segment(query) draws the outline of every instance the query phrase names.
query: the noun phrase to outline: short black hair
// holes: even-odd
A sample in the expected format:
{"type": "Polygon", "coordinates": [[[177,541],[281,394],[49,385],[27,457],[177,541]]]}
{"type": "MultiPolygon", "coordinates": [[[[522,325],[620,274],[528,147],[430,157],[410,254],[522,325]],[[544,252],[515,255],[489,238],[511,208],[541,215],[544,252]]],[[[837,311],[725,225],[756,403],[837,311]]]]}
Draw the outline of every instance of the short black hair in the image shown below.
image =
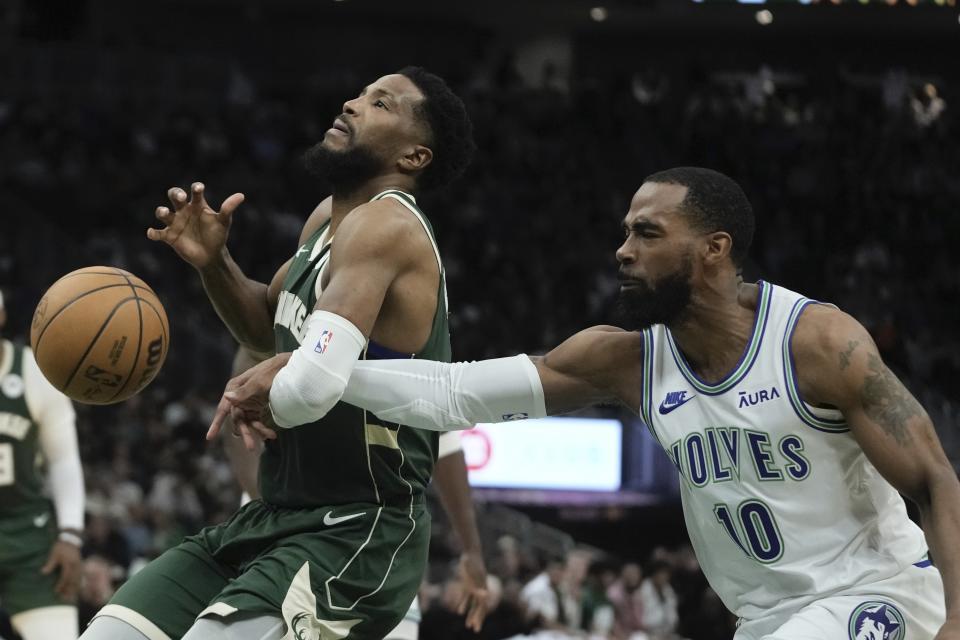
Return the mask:
{"type": "Polygon", "coordinates": [[[677,167],[655,173],[645,178],[644,182],[674,184],[686,186],[688,190],[681,205],[682,209],[692,220],[696,228],[704,232],[723,231],[732,237],[731,258],[736,267],[741,268],[746,258],[754,236],[755,224],[753,209],[742,188],[730,177],[711,169],[696,167],[677,167]]]}
{"type": "Polygon", "coordinates": [[[418,66],[407,66],[397,72],[411,80],[424,95],[424,99],[415,108],[415,115],[427,125],[431,138],[429,146],[433,154],[432,161],[418,178],[417,184],[420,189],[427,190],[446,186],[461,175],[470,163],[476,149],[473,137],[473,127],[463,102],[449,87],[443,79],[418,66]]]}

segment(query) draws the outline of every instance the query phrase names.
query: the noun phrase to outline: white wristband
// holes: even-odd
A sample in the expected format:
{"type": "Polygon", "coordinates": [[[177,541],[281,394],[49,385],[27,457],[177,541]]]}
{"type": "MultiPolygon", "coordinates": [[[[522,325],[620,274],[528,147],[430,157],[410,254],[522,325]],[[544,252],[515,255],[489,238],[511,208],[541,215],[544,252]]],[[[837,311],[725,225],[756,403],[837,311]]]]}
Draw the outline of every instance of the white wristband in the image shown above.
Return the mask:
{"type": "Polygon", "coordinates": [[[83,539],[79,535],[69,532],[63,531],[58,534],[58,540],[71,544],[82,549],[83,545],[83,539]]]}
{"type": "Polygon", "coordinates": [[[366,344],[366,339],[362,332],[346,318],[326,311],[315,311],[307,321],[308,326],[304,340],[275,378],[270,392],[269,403],[274,421],[278,427],[290,428],[319,420],[340,400],[355,365],[366,344]]]}

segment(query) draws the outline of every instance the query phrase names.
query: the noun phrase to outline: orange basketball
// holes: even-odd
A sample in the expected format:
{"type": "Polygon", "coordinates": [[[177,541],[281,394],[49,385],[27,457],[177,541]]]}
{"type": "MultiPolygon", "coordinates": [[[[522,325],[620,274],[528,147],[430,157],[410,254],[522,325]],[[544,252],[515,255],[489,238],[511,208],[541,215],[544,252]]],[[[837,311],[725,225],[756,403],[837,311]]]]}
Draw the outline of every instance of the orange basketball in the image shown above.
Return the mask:
{"type": "Polygon", "coordinates": [[[132,274],[118,268],[97,266],[77,270],[62,277],[49,288],[36,308],[31,327],[31,345],[37,362],[44,375],[57,389],[78,402],[90,404],[111,404],[125,400],[146,387],[158,373],[167,355],[169,343],[169,326],[165,310],[153,290],[143,281],[132,274]]]}

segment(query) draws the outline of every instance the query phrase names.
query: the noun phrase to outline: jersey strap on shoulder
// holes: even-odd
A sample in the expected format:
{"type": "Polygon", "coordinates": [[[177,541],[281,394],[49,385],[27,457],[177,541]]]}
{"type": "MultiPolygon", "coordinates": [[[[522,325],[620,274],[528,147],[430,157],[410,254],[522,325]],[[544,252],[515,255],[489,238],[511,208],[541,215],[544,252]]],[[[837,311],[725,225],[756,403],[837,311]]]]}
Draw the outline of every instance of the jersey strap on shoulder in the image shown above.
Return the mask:
{"type": "MultiPolygon", "coordinates": [[[[850,431],[844,418],[836,418],[818,415],[814,411],[801,397],[799,393],[798,379],[791,344],[798,320],[806,307],[813,304],[821,304],[816,301],[806,298],[801,298],[795,302],[788,319],[782,345],[783,353],[784,382],[790,403],[796,414],[804,423],[813,428],[827,433],[844,433],[850,431]]],[[[840,413],[835,411],[828,411],[832,414],[840,413]]]]}
{"type": "Polygon", "coordinates": [[[386,198],[390,198],[399,202],[414,214],[423,227],[427,234],[435,253],[441,273],[442,275],[444,271],[442,261],[438,246],[431,230],[422,213],[417,205],[414,196],[399,190],[387,190],[373,197],[372,200],[380,200],[386,198]]]}

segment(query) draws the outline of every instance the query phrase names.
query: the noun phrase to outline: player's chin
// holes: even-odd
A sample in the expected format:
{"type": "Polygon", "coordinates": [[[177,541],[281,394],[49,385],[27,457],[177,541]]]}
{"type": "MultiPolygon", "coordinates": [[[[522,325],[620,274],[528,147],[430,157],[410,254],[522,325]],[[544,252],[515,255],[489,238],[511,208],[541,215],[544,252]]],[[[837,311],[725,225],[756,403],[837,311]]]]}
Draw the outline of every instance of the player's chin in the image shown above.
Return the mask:
{"type": "Polygon", "coordinates": [[[351,136],[341,131],[334,129],[328,129],[325,133],[320,145],[324,148],[331,151],[342,151],[348,148],[351,143],[351,136]]]}

